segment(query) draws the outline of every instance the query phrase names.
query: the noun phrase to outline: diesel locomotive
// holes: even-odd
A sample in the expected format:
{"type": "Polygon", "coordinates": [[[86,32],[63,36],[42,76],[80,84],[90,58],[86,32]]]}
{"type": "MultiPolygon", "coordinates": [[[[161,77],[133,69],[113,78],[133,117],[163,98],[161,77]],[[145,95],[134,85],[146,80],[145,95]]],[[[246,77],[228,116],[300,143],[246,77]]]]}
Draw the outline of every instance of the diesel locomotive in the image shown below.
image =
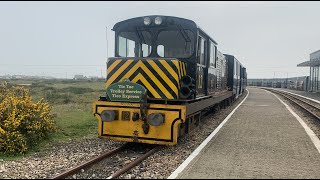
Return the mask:
{"type": "Polygon", "coordinates": [[[241,95],[246,88],[247,80],[246,68],[232,55],[224,54],[217,49],[217,42],[213,39],[193,21],[187,19],[169,16],[162,16],[155,15],[134,18],[116,23],[112,29],[115,33],[115,57],[108,58],[107,63],[106,94],[93,103],[94,116],[98,119],[98,131],[99,137],[121,141],[168,145],[174,145],[178,143],[178,138],[189,132],[201,123],[201,116],[209,110],[228,105],[241,95]]]}

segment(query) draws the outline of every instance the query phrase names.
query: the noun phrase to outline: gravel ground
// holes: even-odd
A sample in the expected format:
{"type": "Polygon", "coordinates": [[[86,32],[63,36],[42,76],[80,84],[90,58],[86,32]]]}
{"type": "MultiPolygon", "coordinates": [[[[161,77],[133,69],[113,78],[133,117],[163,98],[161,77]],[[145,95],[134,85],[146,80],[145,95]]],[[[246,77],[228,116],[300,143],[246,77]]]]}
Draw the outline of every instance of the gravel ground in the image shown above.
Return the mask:
{"type": "Polygon", "coordinates": [[[0,179],[12,179],[29,178],[27,179],[49,178],[62,172],[66,169],[78,165],[83,162],[102,153],[109,149],[112,149],[116,147],[121,145],[123,143],[95,138],[93,139],[85,139],[77,141],[71,141],[59,144],[51,145],[49,149],[45,150],[45,152],[37,153],[27,157],[25,157],[20,160],[6,161],[0,160],[0,179]]]}
{"type": "MultiPolygon", "coordinates": [[[[119,142],[108,140],[104,140],[96,138],[86,138],[82,140],[65,142],[60,144],[51,145],[48,150],[25,157],[20,160],[8,161],[0,160],[0,179],[16,179],[25,178],[29,179],[40,178],[50,178],[64,171],[65,170],[78,165],[100,154],[123,144],[123,142],[119,142]]],[[[241,101],[246,96],[246,92],[240,98],[227,108],[203,118],[200,127],[179,140],[179,144],[175,146],[164,146],[157,152],[137,166],[133,168],[128,172],[118,177],[124,179],[129,179],[133,178],[137,179],[144,178],[142,179],[167,178],[202,142],[224,119],[241,101]]],[[[112,164],[115,166],[122,166],[134,160],[134,156],[128,157],[119,155],[105,161],[103,161],[89,170],[84,170],[69,178],[80,179],[97,179],[109,177],[115,171],[105,164],[112,164]]]]}

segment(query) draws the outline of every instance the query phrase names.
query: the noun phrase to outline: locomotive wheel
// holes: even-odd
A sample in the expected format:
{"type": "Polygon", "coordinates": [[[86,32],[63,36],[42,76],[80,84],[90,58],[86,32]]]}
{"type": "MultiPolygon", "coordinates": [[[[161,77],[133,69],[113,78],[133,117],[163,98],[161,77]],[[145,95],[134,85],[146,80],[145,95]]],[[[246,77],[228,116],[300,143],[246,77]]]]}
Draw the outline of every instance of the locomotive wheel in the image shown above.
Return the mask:
{"type": "Polygon", "coordinates": [[[233,99],[229,98],[225,101],[227,102],[227,106],[230,106],[232,104],[232,100],[233,99]]]}
{"type": "Polygon", "coordinates": [[[215,105],[214,110],[215,113],[220,111],[220,108],[219,104],[217,105],[215,105]]]}

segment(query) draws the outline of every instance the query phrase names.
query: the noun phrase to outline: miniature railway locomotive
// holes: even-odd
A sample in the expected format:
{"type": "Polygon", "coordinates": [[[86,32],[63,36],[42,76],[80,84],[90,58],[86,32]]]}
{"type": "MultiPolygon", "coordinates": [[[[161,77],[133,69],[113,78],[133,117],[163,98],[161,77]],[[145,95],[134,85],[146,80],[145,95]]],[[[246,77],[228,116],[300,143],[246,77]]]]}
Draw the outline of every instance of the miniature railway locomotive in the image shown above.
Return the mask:
{"type": "Polygon", "coordinates": [[[228,105],[246,89],[246,70],[234,56],[224,54],[217,50],[217,43],[207,34],[197,26],[195,22],[182,18],[167,16],[147,16],[129,19],[118,23],[113,27],[115,34],[115,57],[108,58],[107,65],[106,94],[93,104],[94,115],[98,120],[99,137],[104,138],[130,142],[137,142],[153,144],[176,145],[179,137],[189,132],[200,124],[201,115],[212,108],[228,105]]]}

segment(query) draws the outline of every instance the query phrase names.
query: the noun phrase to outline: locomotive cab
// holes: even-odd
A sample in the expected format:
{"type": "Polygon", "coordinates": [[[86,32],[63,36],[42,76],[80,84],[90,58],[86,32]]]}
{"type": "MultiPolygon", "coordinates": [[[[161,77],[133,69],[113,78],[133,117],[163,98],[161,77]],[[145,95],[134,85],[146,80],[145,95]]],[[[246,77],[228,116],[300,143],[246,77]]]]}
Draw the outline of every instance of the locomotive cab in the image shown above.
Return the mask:
{"type": "Polygon", "coordinates": [[[192,86],[185,85],[185,82],[189,80],[195,84],[195,70],[194,66],[196,57],[197,39],[197,27],[194,22],[186,19],[166,16],[148,16],[144,17],[135,18],[120,22],[115,25],[113,29],[116,37],[115,42],[115,54],[116,58],[109,58],[107,64],[107,88],[111,83],[116,83],[128,77],[129,80],[147,87],[148,98],[165,99],[193,99],[196,92],[192,86]],[[146,80],[137,77],[140,73],[146,80]],[[126,74],[128,70],[130,74],[126,74]],[[121,70],[123,70],[121,75],[121,70]]]}

